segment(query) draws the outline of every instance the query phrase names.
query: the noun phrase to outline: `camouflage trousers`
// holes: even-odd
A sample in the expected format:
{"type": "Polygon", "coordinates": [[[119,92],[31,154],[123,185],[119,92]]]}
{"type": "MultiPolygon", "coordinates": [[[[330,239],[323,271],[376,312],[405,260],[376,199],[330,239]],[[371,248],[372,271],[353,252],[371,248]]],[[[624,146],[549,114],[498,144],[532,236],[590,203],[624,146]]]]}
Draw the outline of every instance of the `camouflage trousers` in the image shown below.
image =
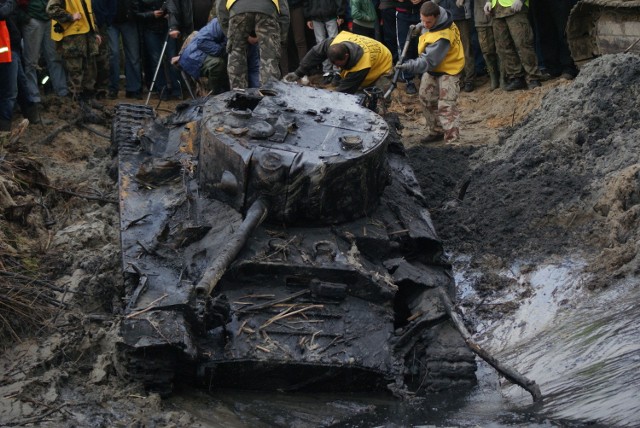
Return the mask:
{"type": "Polygon", "coordinates": [[[484,26],[482,27],[476,27],[479,43],[487,69],[491,73],[499,73],[500,75],[504,75],[504,71],[501,63],[499,64],[494,35],[492,26],[484,26]]]}
{"type": "MultiPolygon", "coordinates": [[[[99,34],[102,40],[98,48],[98,53],[96,56],[96,69],[95,92],[102,91],[106,92],[109,84],[110,76],[110,59],[112,52],[109,41],[109,38],[105,27],[99,27],[99,34]]],[[[114,50],[118,55],[118,49],[114,50]]]]}
{"type": "Polygon", "coordinates": [[[533,43],[533,32],[528,19],[527,8],[525,8],[521,11],[509,16],[493,19],[493,31],[497,53],[507,78],[510,79],[523,76],[522,69],[524,69],[527,81],[540,79],[540,75],[533,43]]]}
{"type": "Polygon", "coordinates": [[[97,72],[96,63],[96,57],[98,54],[98,45],[94,34],[82,34],[64,37],[58,44],[58,49],[65,63],[68,79],[69,88],[76,99],[84,91],[94,91],[97,72]]]}
{"type": "Polygon", "coordinates": [[[254,32],[259,41],[260,55],[260,83],[264,84],[271,79],[280,79],[279,65],[281,48],[280,43],[280,27],[276,18],[262,13],[240,13],[230,18],[227,44],[228,60],[227,70],[231,88],[243,89],[247,87],[248,72],[247,61],[248,36],[254,32]]]}
{"type": "Polygon", "coordinates": [[[419,90],[419,99],[424,108],[423,112],[426,120],[426,131],[427,135],[437,133],[442,130],[444,133],[445,141],[455,141],[459,136],[459,129],[460,113],[457,103],[460,90],[459,84],[460,80],[460,74],[456,75],[449,75],[433,76],[426,72],[423,73],[419,90]]]}

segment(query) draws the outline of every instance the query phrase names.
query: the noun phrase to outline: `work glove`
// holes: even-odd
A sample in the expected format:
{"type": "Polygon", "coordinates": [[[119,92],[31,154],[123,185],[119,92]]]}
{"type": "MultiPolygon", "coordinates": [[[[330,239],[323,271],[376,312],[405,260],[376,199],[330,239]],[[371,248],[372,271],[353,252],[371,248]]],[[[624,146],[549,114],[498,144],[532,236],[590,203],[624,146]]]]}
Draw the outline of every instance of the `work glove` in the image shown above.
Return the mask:
{"type": "Polygon", "coordinates": [[[523,4],[522,0],[514,0],[513,4],[512,4],[511,8],[513,12],[519,12],[522,8],[523,4]]]}
{"type": "Polygon", "coordinates": [[[465,0],[456,0],[456,6],[459,8],[463,7],[465,0]]]}
{"type": "Polygon", "coordinates": [[[286,74],[283,79],[285,82],[292,83],[297,81],[299,77],[295,72],[291,72],[287,74],[286,74]]]}
{"type": "Polygon", "coordinates": [[[490,1],[488,2],[486,2],[483,9],[485,14],[488,15],[492,14],[491,13],[492,6],[490,1]]]}
{"type": "Polygon", "coordinates": [[[410,66],[410,64],[406,62],[405,63],[397,64],[396,64],[394,68],[399,71],[409,70],[410,66]]]}
{"type": "Polygon", "coordinates": [[[417,25],[413,25],[409,28],[411,28],[411,37],[419,37],[422,33],[422,29],[423,31],[424,27],[422,23],[418,23],[417,25]]]}

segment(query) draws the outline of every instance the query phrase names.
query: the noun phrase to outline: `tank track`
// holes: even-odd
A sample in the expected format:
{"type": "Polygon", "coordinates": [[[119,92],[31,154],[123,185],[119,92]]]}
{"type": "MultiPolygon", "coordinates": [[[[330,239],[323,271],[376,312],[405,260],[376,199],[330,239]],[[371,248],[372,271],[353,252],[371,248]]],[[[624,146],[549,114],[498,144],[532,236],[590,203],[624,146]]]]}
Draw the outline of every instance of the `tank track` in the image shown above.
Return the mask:
{"type": "Polygon", "coordinates": [[[137,153],[140,149],[140,141],[138,133],[146,121],[155,117],[155,114],[152,107],[144,105],[128,104],[118,104],[115,108],[111,136],[112,143],[111,148],[112,156],[122,153],[137,153]]]}
{"type": "Polygon", "coordinates": [[[148,392],[159,394],[162,398],[167,397],[173,392],[176,368],[178,364],[179,354],[178,350],[170,346],[162,346],[139,349],[135,349],[124,344],[118,344],[118,348],[116,354],[116,370],[119,376],[127,380],[141,383],[148,392]]]}

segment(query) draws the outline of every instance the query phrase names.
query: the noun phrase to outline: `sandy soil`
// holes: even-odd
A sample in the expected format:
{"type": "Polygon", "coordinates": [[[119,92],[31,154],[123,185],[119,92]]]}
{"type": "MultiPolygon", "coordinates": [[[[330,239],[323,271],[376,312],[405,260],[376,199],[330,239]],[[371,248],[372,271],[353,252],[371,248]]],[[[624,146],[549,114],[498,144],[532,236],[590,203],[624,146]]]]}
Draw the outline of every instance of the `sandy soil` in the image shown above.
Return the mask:
{"type": "MultiPolygon", "coordinates": [[[[587,286],[596,289],[607,284],[608,279],[637,273],[637,216],[640,211],[638,129],[638,98],[640,61],[637,56],[624,55],[593,61],[574,82],[553,80],[532,91],[490,92],[485,81],[474,92],[460,94],[462,115],[461,138],[457,144],[421,144],[419,140],[424,123],[417,97],[404,94],[402,86],[394,92],[391,110],[398,113],[404,127],[402,134],[407,152],[428,200],[437,230],[452,254],[469,254],[476,266],[489,272],[477,287],[508,287],[510,282],[489,273],[517,257],[542,257],[578,250],[592,261],[593,279],[587,286]],[[622,97],[610,81],[629,84],[633,93],[622,97]]],[[[45,125],[31,125],[18,144],[0,150],[0,281],[4,287],[37,289],[46,299],[32,297],[20,314],[3,312],[2,335],[3,354],[0,360],[0,426],[207,426],[192,413],[175,411],[137,385],[121,380],[115,373],[112,359],[121,303],[117,195],[109,142],[112,101],[105,102],[105,108],[82,112],[74,105],[51,98],[45,104],[45,125]]],[[[158,109],[159,115],[172,111],[177,102],[163,102],[158,109]]]]}

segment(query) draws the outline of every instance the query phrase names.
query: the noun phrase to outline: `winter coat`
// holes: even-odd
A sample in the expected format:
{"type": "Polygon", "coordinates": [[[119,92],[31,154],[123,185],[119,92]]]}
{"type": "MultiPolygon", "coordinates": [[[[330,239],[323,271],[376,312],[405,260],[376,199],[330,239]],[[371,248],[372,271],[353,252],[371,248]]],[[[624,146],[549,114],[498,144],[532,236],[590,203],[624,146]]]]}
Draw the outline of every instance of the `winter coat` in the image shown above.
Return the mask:
{"type": "Polygon", "coordinates": [[[326,22],[339,18],[343,19],[345,17],[346,9],[346,5],[344,0],[304,0],[304,16],[307,21],[315,21],[326,22]]]}

